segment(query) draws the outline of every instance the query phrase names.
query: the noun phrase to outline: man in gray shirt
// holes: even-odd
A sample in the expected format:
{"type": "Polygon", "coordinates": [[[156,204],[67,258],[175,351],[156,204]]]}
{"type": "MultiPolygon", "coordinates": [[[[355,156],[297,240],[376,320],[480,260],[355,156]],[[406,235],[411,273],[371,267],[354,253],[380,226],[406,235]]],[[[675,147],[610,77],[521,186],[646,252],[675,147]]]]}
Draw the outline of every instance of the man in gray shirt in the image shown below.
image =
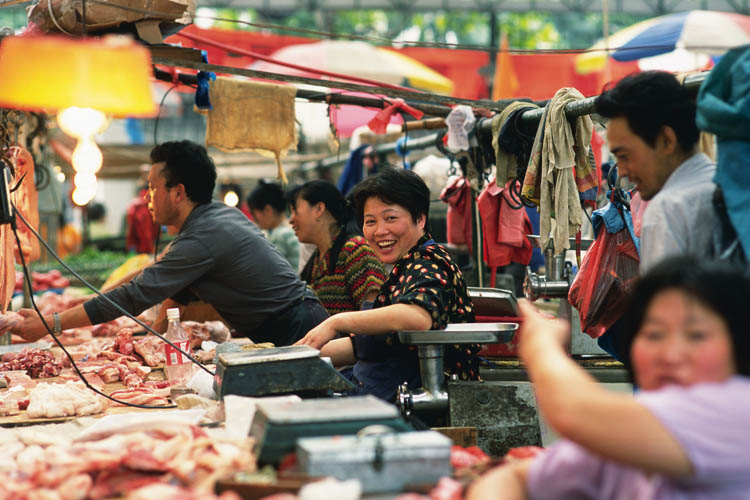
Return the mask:
{"type": "Polygon", "coordinates": [[[700,258],[710,255],[714,216],[712,198],[715,187],[713,180],[716,165],[698,149],[699,131],[695,123],[696,105],[694,96],[670,73],[651,71],[628,76],[596,99],[595,105],[598,113],[609,119],[607,126],[607,138],[610,150],[617,160],[618,173],[633,182],[644,200],[651,200],[642,218],[640,268],[641,274],[667,256],[690,254],[700,258]]]}
{"type": "MultiPolygon", "coordinates": [[[[193,295],[210,304],[235,330],[257,342],[272,342],[278,345],[291,345],[324,319],[328,314],[315,296],[297,276],[286,260],[263,236],[259,229],[238,210],[211,200],[216,178],[216,170],[204,147],[189,141],[163,143],[151,151],[152,166],[148,181],[149,210],[157,224],[177,227],[178,233],[161,259],[147,268],[132,281],[107,293],[109,299],[133,315],[170,298],[180,302],[180,296],[193,295]]],[[[104,298],[96,297],[79,306],[44,319],[59,330],[101,323],[118,317],[122,314],[104,298]]],[[[22,310],[25,321],[12,331],[29,341],[36,340],[48,332],[34,311],[22,310]]]]}

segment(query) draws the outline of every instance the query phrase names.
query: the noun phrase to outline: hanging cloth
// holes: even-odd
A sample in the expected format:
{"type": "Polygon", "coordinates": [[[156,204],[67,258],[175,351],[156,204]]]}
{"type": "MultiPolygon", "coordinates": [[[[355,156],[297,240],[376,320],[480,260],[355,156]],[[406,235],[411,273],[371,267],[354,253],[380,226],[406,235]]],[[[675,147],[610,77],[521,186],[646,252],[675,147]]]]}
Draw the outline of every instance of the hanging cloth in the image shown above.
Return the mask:
{"type": "Polygon", "coordinates": [[[347,195],[353,188],[357,184],[364,178],[363,168],[364,170],[363,162],[365,155],[365,151],[370,147],[367,143],[353,150],[348,158],[339,178],[337,185],[338,189],[343,195],[347,195]]]}
{"type": "MultiPolygon", "coordinates": [[[[499,187],[493,179],[479,196],[477,201],[482,222],[483,234],[484,262],[491,268],[501,267],[514,262],[528,265],[532,255],[532,246],[527,236],[532,231],[531,222],[520,200],[514,200],[510,203],[508,198],[512,196],[510,185],[515,179],[508,182],[504,188],[499,187]]],[[[494,276],[494,272],[490,272],[491,280],[494,276]]]]}
{"type": "Polygon", "coordinates": [[[296,89],[292,87],[219,77],[211,84],[210,93],[212,109],[207,112],[206,146],[214,146],[226,152],[245,151],[253,151],[275,158],[278,170],[278,177],[284,185],[288,183],[280,160],[291,149],[296,149],[295,107],[294,103],[296,89]]]}
{"type": "Polygon", "coordinates": [[[588,156],[593,129],[593,122],[588,115],[577,117],[572,130],[565,113],[565,107],[568,103],[585,99],[577,89],[567,87],[559,90],[546,106],[544,116],[539,125],[521,194],[533,200],[538,199],[540,207],[540,231],[541,247],[546,248],[551,232],[554,239],[554,250],[556,255],[570,247],[569,238],[578,232],[583,221],[584,215],[580,203],[578,193],[596,187],[597,183],[595,173],[588,156]]]}
{"type": "Polygon", "coordinates": [[[456,177],[449,181],[448,185],[444,188],[440,195],[440,199],[449,205],[446,216],[447,234],[447,242],[451,244],[467,244],[471,252],[471,242],[472,244],[471,230],[471,187],[468,181],[465,177],[456,177]]]}
{"type": "Polygon", "coordinates": [[[507,106],[502,112],[494,116],[491,121],[492,139],[492,145],[496,155],[496,180],[501,185],[505,185],[508,180],[516,178],[520,171],[524,171],[528,161],[528,156],[534,139],[521,136],[515,125],[515,120],[519,118],[518,114],[530,109],[539,108],[535,103],[516,101],[507,106]],[[522,161],[525,156],[526,162],[522,161]]]}
{"type": "MultiPolygon", "coordinates": [[[[747,160],[750,153],[750,46],[745,45],[727,52],[711,71],[699,90],[697,104],[696,124],[702,130],[717,134],[718,160],[714,182],[720,187],[722,199],[720,205],[719,222],[729,221],[732,227],[720,226],[721,232],[731,234],[732,229],[736,234],[734,245],[738,244],[745,261],[750,261],[750,211],[750,170],[747,165],[747,160]]],[[[715,253],[725,259],[730,256],[725,252],[731,248],[722,243],[720,248],[714,248],[715,253]]]]}
{"type": "Polygon", "coordinates": [[[471,136],[476,122],[473,109],[466,105],[459,105],[454,107],[445,119],[446,124],[448,128],[446,148],[451,152],[456,153],[460,151],[467,151],[472,146],[476,145],[476,139],[471,136]]]}

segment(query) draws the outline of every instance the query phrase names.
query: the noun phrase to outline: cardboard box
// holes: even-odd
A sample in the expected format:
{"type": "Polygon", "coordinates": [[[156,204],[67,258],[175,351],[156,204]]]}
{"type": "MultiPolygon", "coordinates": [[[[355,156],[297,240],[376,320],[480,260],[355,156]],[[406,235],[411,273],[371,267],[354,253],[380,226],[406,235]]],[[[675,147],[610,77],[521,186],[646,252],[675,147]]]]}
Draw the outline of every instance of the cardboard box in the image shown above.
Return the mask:
{"type": "MultiPolygon", "coordinates": [[[[156,20],[161,23],[186,25],[190,23],[196,7],[196,0],[109,0],[107,4],[87,2],[86,7],[86,31],[92,33],[108,30],[119,26],[124,23],[136,23],[149,20],[156,20]]],[[[78,0],[41,0],[31,7],[28,14],[28,21],[36,24],[42,32],[51,33],[82,34],[82,2],[78,0]]]]}

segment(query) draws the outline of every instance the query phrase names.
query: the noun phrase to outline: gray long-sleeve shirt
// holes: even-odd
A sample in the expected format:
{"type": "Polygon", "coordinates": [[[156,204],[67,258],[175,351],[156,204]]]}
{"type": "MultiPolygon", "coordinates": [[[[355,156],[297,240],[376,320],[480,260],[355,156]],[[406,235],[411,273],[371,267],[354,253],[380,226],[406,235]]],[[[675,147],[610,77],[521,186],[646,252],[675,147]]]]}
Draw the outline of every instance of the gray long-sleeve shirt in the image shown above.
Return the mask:
{"type": "Polygon", "coordinates": [[[646,208],[642,219],[641,240],[641,258],[639,271],[642,275],[655,264],[665,258],[670,256],[691,254],[700,258],[709,254],[713,231],[716,225],[713,211],[712,198],[715,187],[713,180],[716,168],[714,163],[704,154],[700,153],[693,156],[680,165],[669,177],[659,192],[655,195],[646,208]]]}
{"type": "MultiPolygon", "coordinates": [[[[238,332],[248,335],[268,318],[279,313],[304,297],[306,287],[286,260],[261,232],[241,211],[218,202],[196,206],[186,219],[180,231],[161,260],[148,267],[129,283],[108,292],[106,296],[132,314],[136,315],[150,307],[185,290],[189,290],[202,300],[214,306],[218,313],[238,332]]],[[[85,311],[94,325],[121,316],[120,312],[99,296],[84,303],[85,311]]]]}

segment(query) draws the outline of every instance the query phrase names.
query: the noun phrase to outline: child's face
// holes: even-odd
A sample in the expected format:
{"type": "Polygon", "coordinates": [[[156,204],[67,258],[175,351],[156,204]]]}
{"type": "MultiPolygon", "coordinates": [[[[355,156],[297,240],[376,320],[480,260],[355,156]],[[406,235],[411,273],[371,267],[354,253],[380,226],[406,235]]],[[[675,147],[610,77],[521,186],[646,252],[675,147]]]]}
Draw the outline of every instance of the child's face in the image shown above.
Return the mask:
{"type": "Polygon", "coordinates": [[[736,372],[731,338],[725,322],[719,315],[682,291],[671,289],[657,294],[650,303],[640,329],[636,334],[631,349],[631,360],[636,382],[643,390],[653,390],[672,384],[687,386],[702,382],[722,382],[736,372]]]}

